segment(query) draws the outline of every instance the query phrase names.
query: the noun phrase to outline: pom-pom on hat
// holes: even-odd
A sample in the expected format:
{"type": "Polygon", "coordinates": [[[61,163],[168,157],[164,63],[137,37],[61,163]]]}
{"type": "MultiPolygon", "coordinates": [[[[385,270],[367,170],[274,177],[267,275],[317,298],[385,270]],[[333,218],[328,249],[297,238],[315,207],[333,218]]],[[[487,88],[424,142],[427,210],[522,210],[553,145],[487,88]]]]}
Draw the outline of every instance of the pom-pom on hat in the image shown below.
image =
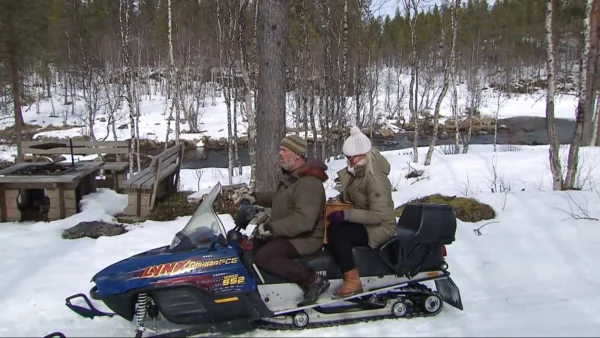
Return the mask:
{"type": "Polygon", "coordinates": [[[372,145],[370,140],[357,126],[353,126],[350,130],[350,135],[344,142],[342,150],[345,156],[355,156],[365,154],[371,150],[372,145]]]}

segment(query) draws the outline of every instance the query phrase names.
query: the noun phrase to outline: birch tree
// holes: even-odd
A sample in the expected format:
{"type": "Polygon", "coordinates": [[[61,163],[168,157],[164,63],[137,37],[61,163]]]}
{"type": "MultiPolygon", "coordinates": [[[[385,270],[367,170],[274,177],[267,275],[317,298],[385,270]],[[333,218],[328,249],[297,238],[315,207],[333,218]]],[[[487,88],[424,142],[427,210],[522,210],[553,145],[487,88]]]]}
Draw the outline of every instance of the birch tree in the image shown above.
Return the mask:
{"type": "MultiPolygon", "coordinates": [[[[228,181],[230,186],[232,184],[233,170],[233,147],[231,102],[232,78],[232,61],[230,57],[230,51],[232,46],[225,45],[224,40],[223,24],[221,17],[223,16],[222,9],[220,5],[221,0],[215,0],[218,30],[219,52],[219,61],[221,72],[221,76],[224,98],[226,106],[227,118],[227,127],[228,159],[228,181]],[[227,47],[228,51],[226,57],[224,51],[227,47]]],[[[231,41],[231,31],[233,26],[235,26],[235,22],[231,22],[231,14],[228,21],[230,24],[227,42],[231,41]]]]}
{"type": "Polygon", "coordinates": [[[576,112],[576,118],[575,129],[571,143],[568,156],[567,169],[566,177],[564,182],[563,189],[571,189],[575,188],[575,184],[577,173],[579,154],[579,150],[581,145],[583,130],[584,117],[586,114],[585,110],[588,106],[586,101],[587,99],[587,72],[590,47],[590,18],[592,6],[592,0],[585,0],[585,16],[583,20],[583,52],[580,58],[579,82],[578,95],[579,97],[576,112]]]}
{"type": "MultiPolygon", "coordinates": [[[[180,105],[179,95],[181,94],[179,88],[178,72],[175,65],[173,46],[172,25],[172,0],[167,0],[168,41],[169,49],[169,60],[170,64],[169,71],[170,86],[169,87],[172,94],[172,105],[171,112],[175,111],[175,128],[174,132],[175,136],[175,143],[180,144],[180,105]]],[[[167,138],[165,142],[165,149],[168,144],[168,137],[170,126],[169,124],[172,116],[171,114],[168,119],[167,130],[167,138]]]]}
{"type": "MultiPolygon", "coordinates": [[[[240,66],[243,83],[242,92],[244,103],[244,109],[248,125],[247,129],[249,158],[251,167],[250,176],[250,188],[253,189],[255,184],[256,176],[256,131],[255,110],[252,104],[251,89],[255,86],[251,83],[250,72],[250,66],[248,60],[248,54],[246,48],[245,35],[244,35],[246,24],[245,13],[248,6],[249,0],[239,0],[239,11],[238,18],[239,22],[238,41],[240,57],[240,66]]],[[[255,0],[257,3],[259,0],[255,0]]]]}
{"type": "MultiPolygon", "coordinates": [[[[444,74],[444,80],[442,90],[438,97],[435,107],[433,123],[433,133],[432,138],[424,164],[425,165],[430,165],[436,142],[438,135],[440,110],[442,102],[448,92],[450,78],[455,74],[455,48],[457,36],[457,16],[458,8],[457,0],[453,0],[451,8],[451,28],[452,36],[450,50],[445,61],[444,74]]],[[[441,50],[445,49],[445,37],[446,33],[445,29],[445,25],[442,21],[442,27],[441,50]]],[[[449,4],[448,0],[445,0],[445,7],[444,11],[448,10],[449,4]]]]}
{"type": "Polygon", "coordinates": [[[129,6],[128,0],[119,0],[119,15],[121,39],[121,52],[125,68],[125,85],[126,101],[128,105],[129,111],[130,126],[131,140],[129,148],[129,174],[133,175],[133,154],[136,153],[137,157],[138,171],[141,171],[141,166],[139,152],[139,136],[136,132],[136,121],[137,105],[135,92],[135,87],[133,83],[133,73],[131,55],[129,47],[130,37],[129,6]],[[137,152],[135,148],[136,143],[137,144],[137,152]]]}
{"type": "Polygon", "coordinates": [[[411,52],[410,56],[411,70],[411,78],[409,86],[409,110],[414,123],[413,146],[413,162],[418,164],[418,146],[419,132],[418,117],[419,113],[418,108],[418,83],[419,69],[417,53],[417,39],[416,26],[418,14],[418,7],[421,0],[403,0],[404,6],[407,13],[407,20],[409,21],[411,40],[411,52]]]}
{"type": "Polygon", "coordinates": [[[547,59],[547,84],[546,107],[546,121],[549,144],[549,159],[553,180],[553,190],[561,190],[563,186],[562,172],[559,151],[559,146],[555,124],[554,107],[554,100],[556,88],[556,68],[554,56],[554,52],[553,35],[552,31],[553,27],[553,0],[546,0],[545,35],[545,39],[547,59]]]}

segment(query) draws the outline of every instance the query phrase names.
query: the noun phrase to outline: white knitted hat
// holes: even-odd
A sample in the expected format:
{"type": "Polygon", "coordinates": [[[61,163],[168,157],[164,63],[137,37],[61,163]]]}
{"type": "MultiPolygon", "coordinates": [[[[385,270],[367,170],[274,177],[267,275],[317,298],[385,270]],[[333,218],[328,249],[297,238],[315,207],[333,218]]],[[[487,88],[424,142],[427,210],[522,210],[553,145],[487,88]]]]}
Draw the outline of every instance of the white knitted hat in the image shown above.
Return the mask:
{"type": "Polygon", "coordinates": [[[365,154],[370,151],[372,145],[370,139],[366,135],[362,133],[358,127],[354,126],[350,130],[350,135],[344,142],[342,150],[345,156],[355,156],[365,154]]]}

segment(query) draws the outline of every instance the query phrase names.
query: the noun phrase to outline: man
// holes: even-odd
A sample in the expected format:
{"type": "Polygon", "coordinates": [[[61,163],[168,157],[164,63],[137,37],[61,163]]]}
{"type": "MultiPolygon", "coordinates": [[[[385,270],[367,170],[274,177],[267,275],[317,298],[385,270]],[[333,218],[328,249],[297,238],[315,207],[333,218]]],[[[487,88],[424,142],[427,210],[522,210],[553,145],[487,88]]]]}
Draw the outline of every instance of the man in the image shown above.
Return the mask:
{"type": "Polygon", "coordinates": [[[261,243],[254,255],[254,260],[258,267],[272,274],[298,284],[304,291],[304,298],[297,306],[303,306],[315,303],[320,295],[324,293],[329,286],[329,282],[326,278],[316,274],[314,270],[306,266],[296,263],[292,259],[320,251],[323,245],[324,227],[324,209],[326,198],[323,182],[328,179],[325,164],[315,159],[306,160],[307,143],[295,134],[284,138],[280,143],[279,159],[283,177],[278,184],[276,191],[268,192],[258,192],[242,195],[240,199],[248,199],[252,203],[271,209],[271,217],[269,222],[260,226],[257,230],[261,243]]]}

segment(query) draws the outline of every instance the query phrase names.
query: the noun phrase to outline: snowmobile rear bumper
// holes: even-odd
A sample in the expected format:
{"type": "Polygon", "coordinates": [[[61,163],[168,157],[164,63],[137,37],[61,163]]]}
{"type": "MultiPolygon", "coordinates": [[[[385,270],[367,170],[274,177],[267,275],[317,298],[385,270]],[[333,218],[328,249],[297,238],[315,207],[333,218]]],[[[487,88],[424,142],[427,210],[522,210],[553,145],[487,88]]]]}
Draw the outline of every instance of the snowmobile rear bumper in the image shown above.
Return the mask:
{"type": "Polygon", "coordinates": [[[444,302],[458,309],[463,310],[462,300],[460,295],[460,291],[456,285],[451,278],[452,277],[447,276],[439,279],[435,279],[436,288],[440,296],[444,302]]]}

